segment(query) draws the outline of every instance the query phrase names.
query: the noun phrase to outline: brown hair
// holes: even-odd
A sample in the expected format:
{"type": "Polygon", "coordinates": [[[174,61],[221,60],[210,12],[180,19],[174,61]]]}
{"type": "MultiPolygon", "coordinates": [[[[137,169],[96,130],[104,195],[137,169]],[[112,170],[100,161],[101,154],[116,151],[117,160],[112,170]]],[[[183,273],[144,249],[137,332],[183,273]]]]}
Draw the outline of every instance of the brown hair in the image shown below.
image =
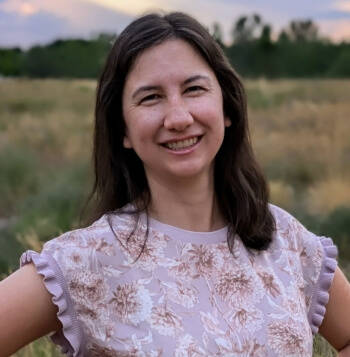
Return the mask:
{"type": "Polygon", "coordinates": [[[193,18],[183,13],[176,12],[165,15],[151,14],[140,17],[127,26],[117,39],[110,52],[98,84],[95,114],[94,155],[95,180],[90,199],[94,196],[94,207],[92,220],[99,218],[101,215],[119,210],[129,203],[136,203],[134,214],[146,210],[150,201],[150,192],[142,162],[133,150],[128,150],[123,147],[125,128],[122,112],[122,94],[125,80],[136,58],[146,49],[173,38],[184,40],[197,50],[213,70],[222,89],[224,112],[231,120],[232,125],[226,129],[223,143],[215,158],[214,177],[216,197],[220,210],[229,225],[228,245],[232,251],[235,233],[239,235],[246,247],[257,250],[267,249],[275,229],[275,222],[268,206],[268,191],[265,179],[254,157],[249,136],[246,97],[243,85],[219,46],[203,26],[193,18]]]}

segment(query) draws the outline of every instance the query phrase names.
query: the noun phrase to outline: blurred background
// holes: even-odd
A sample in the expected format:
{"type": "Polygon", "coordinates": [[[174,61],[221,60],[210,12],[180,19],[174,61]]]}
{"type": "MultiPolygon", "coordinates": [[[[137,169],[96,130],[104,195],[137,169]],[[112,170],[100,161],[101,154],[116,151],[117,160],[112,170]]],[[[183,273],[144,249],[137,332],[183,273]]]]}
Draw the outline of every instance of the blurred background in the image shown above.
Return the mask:
{"type": "MultiPolygon", "coordinates": [[[[245,83],[248,97],[250,125],[254,150],[269,180],[272,202],[291,212],[309,229],[318,234],[332,237],[339,247],[341,267],[349,274],[350,270],[350,13],[350,1],[323,0],[316,3],[297,0],[288,3],[275,0],[215,0],[143,0],[60,0],[0,0],[0,276],[4,277],[17,268],[19,255],[26,249],[40,250],[43,243],[65,231],[79,227],[80,214],[91,187],[92,179],[91,159],[94,101],[96,81],[112,43],[125,26],[140,14],[154,10],[174,11],[181,10],[194,16],[206,26],[221,46],[245,83]]],[[[60,356],[56,349],[44,338],[20,351],[16,356],[60,356]]],[[[331,356],[336,354],[322,339],[316,339],[314,356],[331,356]]]]}

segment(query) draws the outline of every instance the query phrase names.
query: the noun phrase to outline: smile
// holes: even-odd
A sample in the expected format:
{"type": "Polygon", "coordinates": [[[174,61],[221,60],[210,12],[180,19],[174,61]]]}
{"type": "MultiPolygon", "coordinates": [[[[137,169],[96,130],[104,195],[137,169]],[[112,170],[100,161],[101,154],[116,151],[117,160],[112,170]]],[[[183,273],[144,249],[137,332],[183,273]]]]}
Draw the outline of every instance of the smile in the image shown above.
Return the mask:
{"type": "Polygon", "coordinates": [[[200,140],[200,137],[197,136],[192,138],[180,141],[166,143],[162,145],[172,150],[179,150],[193,146],[200,140]]]}

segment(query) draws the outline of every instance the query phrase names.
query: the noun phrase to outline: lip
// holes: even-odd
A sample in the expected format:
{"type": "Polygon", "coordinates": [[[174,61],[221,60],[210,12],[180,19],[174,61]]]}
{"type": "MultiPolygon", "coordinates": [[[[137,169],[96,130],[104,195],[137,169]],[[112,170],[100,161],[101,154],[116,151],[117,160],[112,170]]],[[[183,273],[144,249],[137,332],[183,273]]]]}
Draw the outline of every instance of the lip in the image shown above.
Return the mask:
{"type": "Polygon", "coordinates": [[[200,144],[202,139],[204,135],[196,135],[194,136],[187,136],[187,137],[183,139],[181,138],[174,140],[164,142],[164,144],[161,145],[167,152],[172,154],[175,155],[184,155],[192,153],[200,144]],[[168,148],[164,145],[165,143],[169,143],[179,141],[190,139],[196,137],[198,137],[198,141],[192,146],[185,148],[176,150],[172,150],[168,148]]]}
{"type": "Polygon", "coordinates": [[[175,138],[167,140],[161,142],[160,145],[164,145],[170,143],[181,141],[182,141],[198,137],[199,139],[198,143],[204,134],[199,134],[197,135],[190,135],[183,137],[175,138]]]}

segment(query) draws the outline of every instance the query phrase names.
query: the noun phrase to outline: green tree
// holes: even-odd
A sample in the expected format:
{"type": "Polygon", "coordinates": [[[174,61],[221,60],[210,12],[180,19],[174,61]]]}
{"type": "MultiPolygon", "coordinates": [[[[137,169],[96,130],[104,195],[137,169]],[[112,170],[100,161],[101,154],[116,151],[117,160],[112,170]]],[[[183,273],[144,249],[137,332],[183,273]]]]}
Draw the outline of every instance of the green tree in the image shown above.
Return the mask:
{"type": "Polygon", "coordinates": [[[290,39],[287,32],[285,31],[287,30],[282,30],[279,34],[277,42],[280,43],[286,43],[290,41],[290,39]]]}
{"type": "Polygon", "coordinates": [[[262,22],[261,18],[258,14],[254,14],[251,16],[243,16],[238,19],[235,23],[232,30],[232,38],[234,44],[245,43],[251,41],[256,38],[256,34],[257,30],[261,29],[262,22]]]}
{"type": "Polygon", "coordinates": [[[349,45],[342,50],[339,55],[336,59],[332,64],[329,70],[328,75],[332,77],[350,77],[350,45],[349,45]]]}
{"type": "Polygon", "coordinates": [[[25,73],[31,77],[58,77],[81,78],[95,78],[98,76],[115,36],[108,34],[101,34],[93,39],[89,40],[76,39],[58,40],[44,47],[34,47],[29,50],[25,59],[25,73]]]}
{"type": "Polygon", "coordinates": [[[23,53],[21,49],[19,48],[13,48],[11,49],[0,49],[0,74],[4,75],[5,76],[17,76],[22,74],[22,69],[23,53]]]}
{"type": "Polygon", "coordinates": [[[271,38],[272,28],[270,25],[266,24],[265,24],[262,29],[261,34],[259,40],[259,44],[261,48],[265,51],[266,51],[270,50],[273,46],[272,40],[271,38]]]}
{"type": "Polygon", "coordinates": [[[213,38],[217,41],[219,45],[223,48],[226,46],[224,46],[223,37],[223,31],[221,26],[220,23],[216,22],[213,23],[212,34],[213,38]]]}
{"type": "Polygon", "coordinates": [[[297,20],[291,21],[288,28],[287,27],[287,32],[291,41],[300,42],[305,42],[316,41],[318,38],[318,27],[312,20],[308,19],[306,20],[297,20]]]}
{"type": "Polygon", "coordinates": [[[24,60],[24,64],[23,68],[24,74],[30,77],[35,77],[42,78],[50,76],[54,76],[54,72],[52,69],[53,64],[52,59],[49,55],[49,53],[44,47],[40,46],[33,46],[26,54],[24,60]]]}

